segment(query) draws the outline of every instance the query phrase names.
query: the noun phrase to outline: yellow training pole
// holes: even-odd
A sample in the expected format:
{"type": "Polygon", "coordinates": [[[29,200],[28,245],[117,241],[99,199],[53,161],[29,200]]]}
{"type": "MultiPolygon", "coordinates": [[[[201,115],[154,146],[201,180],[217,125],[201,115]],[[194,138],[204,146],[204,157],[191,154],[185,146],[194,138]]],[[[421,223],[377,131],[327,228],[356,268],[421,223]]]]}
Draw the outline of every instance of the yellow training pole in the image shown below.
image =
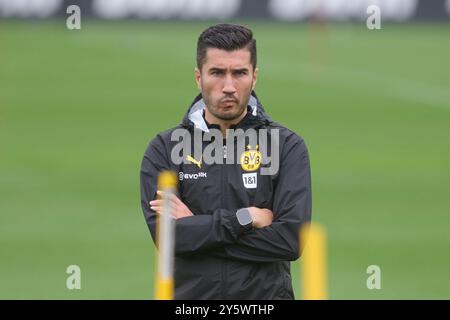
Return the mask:
{"type": "Polygon", "coordinates": [[[173,263],[174,265],[174,246],[175,238],[174,221],[171,217],[171,209],[169,197],[176,192],[177,184],[177,177],[175,173],[168,171],[163,171],[158,178],[158,190],[164,191],[162,213],[157,220],[157,241],[158,245],[157,272],[157,276],[155,290],[155,298],[158,300],[173,300],[174,296],[173,263]]]}
{"type": "Polygon", "coordinates": [[[327,285],[326,256],[327,252],[326,239],[326,234],[323,228],[319,224],[313,223],[308,225],[302,226],[300,233],[300,247],[304,247],[301,259],[301,274],[302,294],[304,300],[327,300],[327,285]]]}

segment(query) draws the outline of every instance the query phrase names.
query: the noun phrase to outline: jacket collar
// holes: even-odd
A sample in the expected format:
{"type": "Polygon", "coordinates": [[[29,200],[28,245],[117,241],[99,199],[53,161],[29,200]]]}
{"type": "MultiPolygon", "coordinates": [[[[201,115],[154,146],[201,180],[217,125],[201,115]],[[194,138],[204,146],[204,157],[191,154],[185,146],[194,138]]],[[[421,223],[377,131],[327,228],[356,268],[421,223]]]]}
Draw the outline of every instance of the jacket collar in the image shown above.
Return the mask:
{"type": "MultiPolygon", "coordinates": [[[[259,101],[254,91],[252,91],[248,104],[248,112],[247,114],[236,127],[243,128],[255,127],[260,125],[267,124],[273,122],[271,118],[266,114],[263,107],[259,101]]],[[[194,100],[185,115],[182,121],[182,126],[189,128],[196,128],[201,130],[204,132],[209,132],[210,125],[208,125],[204,118],[203,114],[206,107],[203,99],[200,93],[194,100]]]]}

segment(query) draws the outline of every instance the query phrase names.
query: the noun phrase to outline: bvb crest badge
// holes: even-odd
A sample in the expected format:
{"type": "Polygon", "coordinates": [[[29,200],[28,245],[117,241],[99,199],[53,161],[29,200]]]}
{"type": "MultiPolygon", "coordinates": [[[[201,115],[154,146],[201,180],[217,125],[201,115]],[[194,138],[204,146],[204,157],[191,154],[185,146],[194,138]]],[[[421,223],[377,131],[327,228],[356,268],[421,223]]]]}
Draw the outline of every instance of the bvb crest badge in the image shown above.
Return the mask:
{"type": "Polygon", "coordinates": [[[242,153],[240,160],[241,166],[244,171],[254,171],[258,170],[261,164],[262,160],[262,155],[260,151],[258,151],[258,145],[256,145],[256,149],[252,150],[250,145],[248,145],[247,148],[248,150],[242,153]]]}

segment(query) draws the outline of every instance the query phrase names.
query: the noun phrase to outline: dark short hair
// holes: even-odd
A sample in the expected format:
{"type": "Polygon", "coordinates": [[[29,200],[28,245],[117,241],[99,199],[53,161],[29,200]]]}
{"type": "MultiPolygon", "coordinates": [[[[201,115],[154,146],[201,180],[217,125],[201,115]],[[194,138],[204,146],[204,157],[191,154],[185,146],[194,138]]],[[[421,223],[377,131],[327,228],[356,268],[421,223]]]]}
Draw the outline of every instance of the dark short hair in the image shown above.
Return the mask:
{"type": "Polygon", "coordinates": [[[212,26],[203,31],[198,40],[197,47],[197,66],[200,70],[205,61],[207,49],[210,48],[214,48],[231,51],[247,48],[251,54],[251,62],[254,70],[256,67],[257,58],[256,41],[253,37],[253,34],[251,30],[243,26],[234,24],[219,24],[212,26]]]}

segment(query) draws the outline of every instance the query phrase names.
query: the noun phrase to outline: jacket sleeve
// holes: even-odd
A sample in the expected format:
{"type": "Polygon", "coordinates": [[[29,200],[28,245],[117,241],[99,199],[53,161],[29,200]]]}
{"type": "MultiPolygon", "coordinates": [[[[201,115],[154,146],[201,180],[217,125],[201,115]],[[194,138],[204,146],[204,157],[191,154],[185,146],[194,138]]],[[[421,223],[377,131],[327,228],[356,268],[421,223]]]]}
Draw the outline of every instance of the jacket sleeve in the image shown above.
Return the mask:
{"type": "MultiPolygon", "coordinates": [[[[217,209],[210,215],[197,215],[176,220],[175,226],[175,252],[178,254],[188,254],[229,244],[235,243],[240,234],[240,227],[236,218],[233,212],[223,209],[217,209]]],[[[159,173],[164,170],[172,170],[177,172],[177,167],[170,160],[163,138],[159,134],[149,145],[145,153],[141,164],[140,177],[141,205],[145,218],[153,240],[156,245],[156,212],[150,209],[149,201],[156,199],[157,181],[159,173]]]]}
{"type": "Polygon", "coordinates": [[[273,205],[274,221],[270,226],[260,229],[256,229],[239,237],[237,241],[231,245],[224,246],[224,249],[213,254],[246,261],[265,262],[284,261],[288,260],[293,261],[299,258],[301,254],[299,246],[299,230],[302,224],[311,221],[311,208],[312,204],[310,164],[308,150],[303,140],[293,133],[286,141],[280,158],[281,162],[278,180],[274,194],[273,205]]]}

